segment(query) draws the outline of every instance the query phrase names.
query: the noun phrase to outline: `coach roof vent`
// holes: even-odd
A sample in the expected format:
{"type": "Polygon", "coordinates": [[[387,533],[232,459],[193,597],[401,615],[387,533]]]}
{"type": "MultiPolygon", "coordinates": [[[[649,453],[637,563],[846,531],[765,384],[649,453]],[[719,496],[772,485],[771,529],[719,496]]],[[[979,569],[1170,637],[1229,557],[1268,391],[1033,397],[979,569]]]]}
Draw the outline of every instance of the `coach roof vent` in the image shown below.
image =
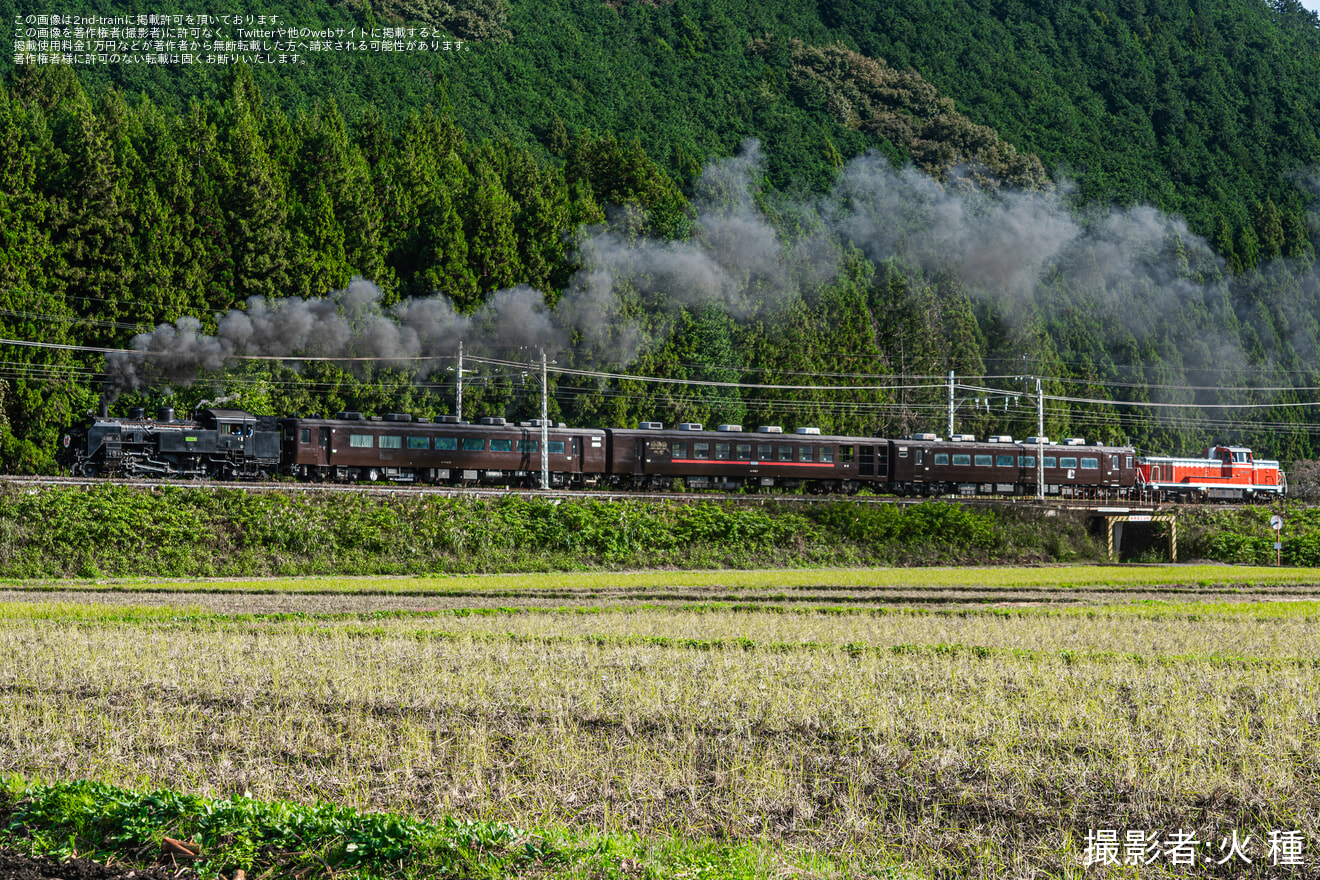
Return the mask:
{"type": "Polygon", "coordinates": [[[742,432],[743,428],[741,424],[719,424],[716,429],[719,432],[742,432]]]}
{"type": "Polygon", "coordinates": [[[1047,436],[1030,436],[1032,437],[1027,437],[1024,443],[1032,445],[1050,445],[1052,440],[1047,436]]]}
{"type": "Polygon", "coordinates": [[[951,436],[951,440],[955,442],[976,442],[976,438],[974,434],[956,434],[951,436]]]}
{"type": "Polygon", "coordinates": [[[435,419],[436,423],[445,424],[459,424],[461,420],[458,416],[446,414],[438,416],[435,419]]]}
{"type": "Polygon", "coordinates": [[[931,433],[918,433],[913,435],[913,440],[918,441],[932,442],[940,440],[937,434],[931,433]]]}
{"type": "Polygon", "coordinates": [[[798,427],[795,432],[799,435],[820,435],[821,431],[818,427],[798,427]]]}
{"type": "Polygon", "coordinates": [[[1085,438],[1075,438],[1066,438],[1061,442],[1066,446],[1085,446],[1085,438]]]}
{"type": "Polygon", "coordinates": [[[341,411],[334,417],[338,420],[357,421],[363,421],[363,414],[358,411],[341,411]]]}
{"type": "Polygon", "coordinates": [[[994,443],[1013,443],[1014,441],[1012,435],[993,435],[987,438],[987,442],[994,443]]]}
{"type": "Polygon", "coordinates": [[[757,433],[782,434],[783,432],[782,426],[776,426],[762,425],[757,428],[757,433]]]}
{"type": "Polygon", "coordinates": [[[641,421],[638,426],[640,430],[663,430],[663,423],[655,421],[641,421]]]}
{"type": "Polygon", "coordinates": [[[677,430],[684,431],[701,431],[703,427],[702,423],[687,422],[683,422],[676,426],[677,430]]]}
{"type": "Polygon", "coordinates": [[[390,422],[409,422],[413,421],[411,414],[403,413],[386,413],[383,420],[390,422]]]}
{"type": "MultiPolygon", "coordinates": [[[[538,428],[542,426],[542,420],[538,418],[539,419],[533,419],[527,420],[521,423],[521,426],[526,427],[534,427],[538,428]]],[[[545,423],[547,427],[552,427],[553,423],[547,420],[545,423]]]]}
{"type": "Polygon", "coordinates": [[[484,426],[491,426],[502,427],[506,425],[506,420],[502,417],[482,417],[479,421],[480,424],[484,426]]]}

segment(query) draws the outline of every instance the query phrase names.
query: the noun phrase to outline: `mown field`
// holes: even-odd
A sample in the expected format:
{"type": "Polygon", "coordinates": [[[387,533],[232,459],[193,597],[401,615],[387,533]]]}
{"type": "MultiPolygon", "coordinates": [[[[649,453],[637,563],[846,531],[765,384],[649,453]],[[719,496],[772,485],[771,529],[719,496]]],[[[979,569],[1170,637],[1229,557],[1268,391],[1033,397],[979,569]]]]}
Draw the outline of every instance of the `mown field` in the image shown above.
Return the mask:
{"type": "Polygon", "coordinates": [[[675,572],[244,581],[6,582],[0,601],[0,772],[8,781],[9,843],[21,847],[152,859],[163,835],[199,840],[204,875],[244,867],[250,876],[913,877],[1320,876],[1320,571],[1219,566],[1152,566],[760,572],[675,572]],[[1140,867],[1084,865],[1088,831],[1125,832],[1152,832],[1163,845],[1185,832],[1202,841],[1191,868],[1161,850],[1140,867]],[[1280,832],[1299,832],[1301,865],[1272,867],[1266,840],[1280,832]],[[263,838],[214,817],[241,815],[280,831],[263,838]],[[374,811],[400,816],[390,833],[359,830],[374,811]],[[1220,843],[1235,834],[1247,844],[1223,864],[1220,843]],[[324,811],[356,810],[352,823],[324,811]]]}

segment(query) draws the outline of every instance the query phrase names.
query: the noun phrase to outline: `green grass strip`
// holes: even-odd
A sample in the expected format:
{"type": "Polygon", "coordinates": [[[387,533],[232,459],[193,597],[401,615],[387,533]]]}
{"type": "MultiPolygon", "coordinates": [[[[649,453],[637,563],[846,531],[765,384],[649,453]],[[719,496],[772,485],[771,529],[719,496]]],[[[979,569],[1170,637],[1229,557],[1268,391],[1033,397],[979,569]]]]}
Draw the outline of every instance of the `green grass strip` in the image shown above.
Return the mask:
{"type": "Polygon", "coordinates": [[[2,587],[14,590],[159,592],[276,593],[338,593],[443,595],[473,591],[553,591],[700,588],[781,589],[822,588],[948,588],[952,587],[1017,588],[1042,587],[1062,589],[1190,585],[1206,586],[1320,585],[1320,569],[1212,565],[1088,566],[823,569],[540,573],[419,577],[310,577],[243,580],[179,580],[139,579],[116,580],[0,581],[2,587]]]}
{"type": "MultiPolygon", "coordinates": [[[[56,859],[79,857],[144,867],[161,859],[165,837],[197,845],[196,859],[181,859],[203,880],[232,876],[237,868],[253,879],[296,876],[328,876],[340,878],[504,878],[524,876],[540,878],[677,877],[700,877],[712,880],[755,880],[780,876],[785,854],[768,844],[554,832],[531,833],[503,823],[447,818],[428,822],[394,814],[366,813],[328,803],[304,804],[239,797],[217,799],[164,789],[142,792],[89,780],[46,784],[0,776],[0,845],[56,859]]],[[[870,876],[895,876],[883,868],[870,876]]]]}

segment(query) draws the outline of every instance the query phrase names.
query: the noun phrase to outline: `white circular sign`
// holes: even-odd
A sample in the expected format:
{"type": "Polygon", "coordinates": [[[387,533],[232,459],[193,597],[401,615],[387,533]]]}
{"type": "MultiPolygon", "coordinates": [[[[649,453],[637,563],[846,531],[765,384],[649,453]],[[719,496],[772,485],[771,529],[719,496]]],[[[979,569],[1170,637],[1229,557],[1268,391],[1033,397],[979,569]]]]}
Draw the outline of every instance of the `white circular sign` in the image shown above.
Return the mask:
{"type": "Polygon", "coordinates": [[[1270,522],[1273,529],[1277,531],[1282,529],[1283,523],[1283,518],[1279,515],[1272,515],[1270,522]]]}

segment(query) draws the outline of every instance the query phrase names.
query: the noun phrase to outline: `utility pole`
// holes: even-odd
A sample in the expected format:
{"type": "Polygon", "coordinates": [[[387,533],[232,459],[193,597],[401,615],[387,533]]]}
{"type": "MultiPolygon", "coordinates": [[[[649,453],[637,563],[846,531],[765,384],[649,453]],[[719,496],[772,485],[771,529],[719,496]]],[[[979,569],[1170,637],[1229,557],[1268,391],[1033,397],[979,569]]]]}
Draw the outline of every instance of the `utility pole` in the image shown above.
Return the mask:
{"type": "Polygon", "coordinates": [[[1037,458],[1036,456],[1037,470],[1038,500],[1043,501],[1045,493],[1044,482],[1043,447],[1044,443],[1043,436],[1043,395],[1041,379],[1036,378],[1036,393],[1038,405],[1037,458]]]}
{"type": "Polygon", "coordinates": [[[544,348],[540,348],[542,389],[540,426],[541,430],[540,446],[541,454],[541,487],[544,491],[549,489],[549,459],[548,436],[548,393],[547,362],[544,348]]]}
{"type": "Polygon", "coordinates": [[[947,438],[951,440],[954,432],[954,412],[955,404],[954,400],[955,372],[950,370],[948,376],[948,429],[947,438]]]}
{"type": "Polygon", "coordinates": [[[462,422],[463,406],[463,398],[462,394],[463,386],[463,343],[460,339],[458,346],[456,390],[456,415],[459,421],[462,422]]]}

